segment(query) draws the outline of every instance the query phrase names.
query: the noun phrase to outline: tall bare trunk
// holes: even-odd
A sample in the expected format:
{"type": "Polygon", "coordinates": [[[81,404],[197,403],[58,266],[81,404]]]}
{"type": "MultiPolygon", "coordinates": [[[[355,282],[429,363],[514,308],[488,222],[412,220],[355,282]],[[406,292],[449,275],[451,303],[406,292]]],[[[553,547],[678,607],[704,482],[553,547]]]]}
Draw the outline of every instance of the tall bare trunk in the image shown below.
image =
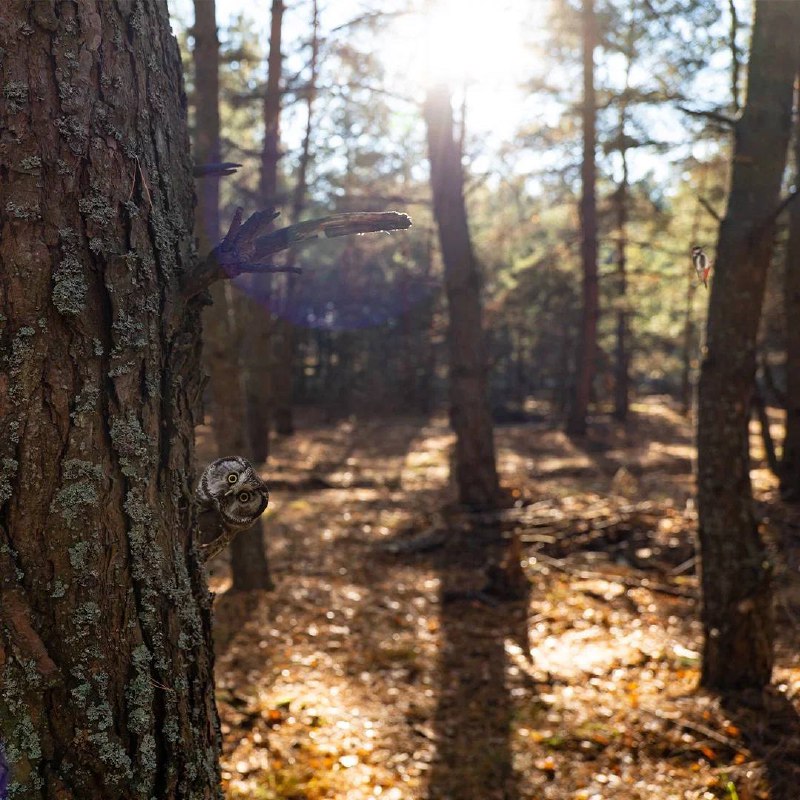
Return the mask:
{"type": "MultiPolygon", "coordinates": [[[[696,326],[694,320],[694,301],[697,289],[697,278],[689,247],[699,245],[698,239],[700,227],[700,219],[704,209],[699,199],[694,208],[690,238],[690,244],[687,248],[687,276],[683,330],[682,337],[681,408],[684,415],[689,415],[693,405],[693,389],[692,374],[696,366],[697,345],[696,340],[696,326]]],[[[698,198],[704,197],[707,178],[707,170],[703,167],[698,190],[698,198]]]]}
{"type": "Polygon", "coordinates": [[[627,227],[629,178],[627,152],[625,145],[624,109],[621,113],[621,138],[622,178],[617,190],[617,228],[618,232],[617,255],[618,301],[616,330],[614,417],[620,421],[624,421],[628,418],[630,385],[629,376],[627,289],[627,227]]]}
{"type": "MultiPolygon", "coordinates": [[[[213,401],[213,424],[218,456],[238,454],[250,459],[254,458],[246,424],[246,412],[241,359],[241,337],[237,335],[229,284],[220,282],[211,287],[212,303],[204,312],[204,362],[209,374],[213,401]]],[[[195,14],[194,36],[195,44],[194,55],[196,103],[195,159],[199,163],[216,163],[220,162],[219,45],[217,36],[215,0],[194,0],[195,14]]],[[[234,539],[231,546],[233,590],[264,589],[272,587],[264,550],[262,525],[260,519],[252,529],[234,539]]],[[[212,175],[199,180],[196,226],[200,253],[205,256],[220,240],[219,179],[212,175]]]]}
{"type": "Polygon", "coordinates": [[[487,508],[498,505],[500,495],[495,459],[493,432],[488,399],[487,368],[482,322],[480,273],[472,248],[463,193],[463,177],[460,148],[455,140],[451,98],[447,87],[439,86],[429,92],[424,108],[427,133],[434,209],[445,272],[445,282],[449,311],[448,334],[450,381],[450,418],[456,435],[455,474],[460,501],[469,506],[487,508]]]}
{"type": "Polygon", "coordinates": [[[215,707],[209,593],[193,544],[193,430],[201,420],[200,301],[183,299],[180,279],[194,264],[192,242],[193,181],[178,49],[171,32],[165,3],[53,3],[6,0],[0,6],[3,90],[0,112],[3,147],[0,153],[0,638],[0,736],[10,771],[9,796],[41,800],[219,798],[219,726],[215,707]]]}
{"type": "MultiPolygon", "coordinates": [[[[254,277],[250,283],[250,296],[243,306],[245,318],[244,322],[247,333],[244,344],[247,416],[254,457],[258,461],[266,461],[269,450],[270,411],[272,406],[272,385],[273,367],[271,354],[273,327],[271,314],[272,292],[271,276],[267,274],[254,277]]],[[[274,207],[278,202],[278,166],[280,158],[280,123],[282,56],[281,49],[283,14],[285,7],[282,0],[272,0],[268,62],[268,74],[263,103],[264,137],[261,159],[260,182],[260,205],[265,208],[274,207]]]]}
{"type": "Polygon", "coordinates": [[[754,379],[756,340],[772,243],[772,232],[790,133],[793,83],[800,57],[800,4],[795,0],[779,3],[757,0],[744,111],[736,130],[731,186],[727,210],[719,231],[715,278],[712,284],[707,329],[707,347],[702,363],[699,388],[698,463],[699,536],[702,562],[704,648],[701,680],[704,686],[717,689],[760,687],[770,680],[773,662],[773,627],[771,607],[771,567],[754,517],[748,460],[748,419],[754,379]]]}
{"type": "MultiPolygon", "coordinates": [[[[285,314],[280,320],[276,334],[276,359],[274,381],[274,397],[275,431],[280,435],[290,435],[294,433],[293,402],[293,385],[297,334],[295,321],[290,314],[285,314]]],[[[310,160],[311,136],[313,128],[313,108],[317,90],[319,47],[319,14],[317,0],[312,1],[312,26],[310,75],[305,94],[306,102],[306,124],[296,181],[293,193],[290,214],[292,222],[298,222],[305,208],[308,170],[310,160]]],[[[289,272],[285,280],[284,307],[288,310],[292,310],[295,287],[295,276],[289,272]]],[[[296,251],[290,250],[287,256],[287,266],[294,266],[296,251]]]]}
{"type": "Polygon", "coordinates": [[[594,0],[583,0],[582,14],[583,66],[583,104],[582,113],[583,135],[583,155],[581,171],[582,193],[580,205],[582,281],[582,311],[581,328],[577,343],[575,387],[567,425],[568,433],[581,436],[586,433],[588,412],[596,369],[597,351],[597,329],[599,313],[598,256],[596,194],[596,117],[597,113],[594,77],[594,55],[597,39],[596,21],[594,0]]]}
{"type": "MultiPolygon", "coordinates": [[[[800,311],[800,199],[795,199],[790,206],[789,217],[789,237],[786,258],[783,293],[786,334],[786,402],[785,435],[781,468],[781,492],[785,499],[794,502],[800,502],[800,326],[797,322],[800,311]]],[[[794,140],[795,186],[800,185],[800,120],[795,125],[794,140]]]]}

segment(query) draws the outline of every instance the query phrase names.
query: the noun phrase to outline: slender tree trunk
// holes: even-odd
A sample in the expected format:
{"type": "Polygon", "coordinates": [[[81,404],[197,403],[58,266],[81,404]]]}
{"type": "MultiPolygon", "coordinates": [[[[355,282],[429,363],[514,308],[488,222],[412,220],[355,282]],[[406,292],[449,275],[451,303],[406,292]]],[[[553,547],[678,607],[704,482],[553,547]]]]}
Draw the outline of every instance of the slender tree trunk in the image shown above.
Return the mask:
{"type": "Polygon", "coordinates": [[[193,264],[192,230],[193,184],[178,47],[170,32],[166,3],[38,2],[7,0],[0,5],[3,99],[0,103],[0,313],[0,736],[10,771],[9,797],[41,800],[219,798],[219,723],[215,709],[209,592],[193,546],[193,429],[201,421],[200,300],[183,300],[180,279],[193,264]]]}
{"type": "MultiPolygon", "coordinates": [[[[695,355],[697,351],[696,328],[694,321],[694,299],[697,292],[697,280],[691,255],[687,254],[689,265],[686,282],[686,303],[683,314],[683,332],[681,348],[681,410],[686,417],[692,410],[694,390],[692,383],[692,369],[696,368],[695,355]]],[[[700,205],[698,202],[692,226],[691,242],[696,243],[699,226],[700,210],[700,205]]]]}
{"type": "Polygon", "coordinates": [[[729,46],[731,54],[731,94],[734,111],[737,116],[741,109],[739,98],[740,93],[739,88],[739,79],[741,66],[739,50],[736,40],[739,26],[736,4],[736,0],[728,0],[728,6],[730,18],[729,39],[729,46]]]}
{"type": "MultiPolygon", "coordinates": [[[[219,94],[219,45],[216,21],[216,0],[194,0],[195,19],[193,28],[194,42],[193,58],[195,85],[195,114],[194,157],[197,164],[221,162],[219,94]]],[[[195,211],[195,230],[199,252],[205,255],[220,241],[220,176],[214,172],[197,181],[197,205],[195,211]]]]}
{"type": "MultiPolygon", "coordinates": [[[[694,301],[698,284],[690,249],[687,248],[687,254],[688,264],[682,344],[681,403],[683,415],[690,415],[693,403],[693,396],[692,373],[694,368],[697,349],[694,316],[694,301]]],[[[694,209],[690,239],[690,247],[698,245],[698,240],[702,205],[699,200],[694,209]]],[[[707,173],[704,169],[702,174],[697,197],[704,197],[707,173]]]]}
{"type": "Polygon", "coordinates": [[[617,191],[617,224],[618,234],[617,255],[618,301],[616,329],[614,416],[617,420],[624,422],[628,418],[630,385],[629,376],[627,289],[626,255],[627,241],[627,211],[629,180],[627,154],[624,141],[624,110],[621,121],[621,154],[623,170],[622,179],[617,191]]]}
{"type": "Polygon", "coordinates": [[[456,435],[455,458],[455,475],[460,501],[469,506],[487,508],[496,506],[501,499],[496,469],[493,433],[488,398],[486,355],[483,335],[479,269],[472,249],[463,194],[463,176],[460,151],[455,139],[450,92],[440,85],[429,92],[424,108],[427,131],[434,209],[445,272],[445,282],[449,312],[448,335],[450,382],[450,419],[456,435]]]}
{"type": "MultiPolygon", "coordinates": [[[[234,316],[230,294],[233,288],[226,281],[213,285],[211,292],[213,304],[204,311],[204,359],[209,372],[213,406],[213,429],[219,457],[236,454],[252,459],[252,449],[245,417],[245,398],[240,354],[242,338],[240,326],[234,316]]],[[[231,555],[232,591],[240,591],[274,588],[265,551],[263,524],[260,518],[251,529],[235,537],[230,545],[231,555]]],[[[209,0],[196,0],[204,6],[209,0]]]]}
{"type": "MultiPolygon", "coordinates": [[[[240,353],[241,337],[237,335],[229,284],[220,281],[211,288],[212,304],[204,311],[204,362],[209,374],[213,400],[213,425],[218,457],[236,454],[253,459],[246,422],[246,410],[240,353]]],[[[195,159],[199,163],[216,163],[220,162],[219,65],[219,45],[217,36],[215,0],[194,0],[195,16],[194,34],[195,44],[194,54],[196,105],[195,159]]],[[[231,547],[233,590],[270,589],[272,585],[264,549],[262,524],[259,520],[252,529],[234,538],[231,547]]],[[[204,256],[220,241],[219,179],[209,176],[199,180],[198,203],[196,210],[196,226],[200,253],[204,256]]]]}
{"type": "MultiPolygon", "coordinates": [[[[254,458],[261,463],[267,459],[273,389],[272,385],[273,367],[271,354],[273,330],[271,311],[272,293],[271,276],[266,274],[253,277],[250,283],[250,297],[244,305],[245,323],[248,334],[244,343],[247,416],[254,458]]],[[[278,165],[280,157],[280,127],[282,55],[281,48],[283,14],[285,7],[282,0],[273,0],[271,10],[271,23],[268,62],[268,74],[263,107],[264,131],[260,176],[260,205],[264,208],[275,207],[278,201],[278,165]]]]}
{"type": "MultiPolygon", "coordinates": [[[[276,332],[276,345],[277,354],[274,381],[274,399],[275,431],[280,435],[290,435],[294,433],[294,422],[292,410],[296,343],[296,323],[291,314],[295,290],[295,276],[289,272],[285,280],[284,306],[288,311],[279,322],[276,332]]],[[[316,98],[319,48],[319,21],[318,2],[312,0],[312,27],[310,73],[306,94],[306,125],[293,195],[290,216],[292,222],[298,222],[304,210],[307,190],[307,177],[310,160],[314,102],[316,98]]],[[[290,250],[287,255],[287,266],[294,267],[296,251],[290,250]]]]}
{"type": "Polygon", "coordinates": [[[755,380],[754,385],[752,403],[753,412],[759,425],[763,448],[764,446],[765,456],[769,468],[777,477],[779,474],[779,464],[770,428],[770,424],[766,402],[758,380],[755,380]]]}
{"type": "MultiPolygon", "coordinates": [[[[786,400],[785,434],[781,467],[781,493],[787,501],[800,502],[800,326],[797,322],[800,311],[800,200],[796,200],[789,206],[789,233],[784,276],[783,299],[786,324],[786,400]]],[[[795,186],[800,179],[800,120],[795,125],[794,140],[795,186]]],[[[765,375],[769,375],[769,368],[765,365],[765,375]]]]}
{"type": "Polygon", "coordinates": [[[772,232],[790,133],[793,81],[800,58],[800,4],[795,0],[780,3],[757,0],[747,83],[747,102],[736,130],[731,187],[727,210],[719,231],[715,279],[712,284],[707,329],[707,348],[702,363],[699,390],[698,464],[699,531],[702,568],[704,648],[701,681],[707,687],[721,690],[762,686],[771,680],[774,633],[771,606],[771,570],[754,516],[747,455],[749,409],[754,380],[756,340],[772,241],[772,232]]]}
{"type": "Polygon", "coordinates": [[[568,432],[573,435],[585,435],[592,387],[596,371],[599,306],[597,220],[595,188],[596,182],[596,118],[597,112],[594,79],[594,51],[596,46],[597,36],[594,0],[583,0],[582,12],[583,36],[583,83],[584,87],[582,116],[583,128],[582,193],[580,206],[581,242],[581,256],[583,276],[582,290],[583,298],[581,328],[577,343],[575,388],[567,425],[568,432]]]}
{"type": "Polygon", "coordinates": [[[693,317],[694,302],[697,286],[693,265],[688,277],[685,299],[684,321],[682,337],[682,350],[681,387],[680,392],[682,413],[686,416],[690,414],[692,407],[692,397],[693,393],[692,380],[692,366],[694,362],[696,350],[696,340],[695,325],[693,317]]]}

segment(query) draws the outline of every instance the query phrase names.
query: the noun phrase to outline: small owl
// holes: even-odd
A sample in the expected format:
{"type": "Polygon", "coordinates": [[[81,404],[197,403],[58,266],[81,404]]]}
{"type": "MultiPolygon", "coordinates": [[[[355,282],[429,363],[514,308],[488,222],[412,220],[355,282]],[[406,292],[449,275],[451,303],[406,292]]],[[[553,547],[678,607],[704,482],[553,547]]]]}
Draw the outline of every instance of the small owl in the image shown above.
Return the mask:
{"type": "Polygon", "coordinates": [[[268,487],[248,461],[238,455],[218,459],[209,464],[201,474],[195,494],[198,505],[199,543],[203,560],[208,561],[224,549],[237,534],[251,527],[267,507],[269,499],[268,487]]]}

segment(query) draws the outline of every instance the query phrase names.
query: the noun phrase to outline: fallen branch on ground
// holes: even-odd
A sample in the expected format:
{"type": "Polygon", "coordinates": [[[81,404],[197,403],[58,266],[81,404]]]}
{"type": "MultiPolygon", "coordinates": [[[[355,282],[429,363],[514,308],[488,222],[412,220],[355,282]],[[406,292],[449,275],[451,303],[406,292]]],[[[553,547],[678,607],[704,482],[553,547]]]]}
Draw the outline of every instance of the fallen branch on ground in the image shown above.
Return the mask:
{"type": "Polygon", "coordinates": [[[646,578],[638,579],[614,574],[582,569],[570,566],[560,559],[551,558],[537,551],[532,558],[565,573],[578,577],[583,580],[604,580],[619,583],[630,588],[643,588],[650,591],[694,600],[698,599],[697,592],[667,585],[653,583],[646,578]]]}
{"type": "Polygon", "coordinates": [[[694,733],[699,734],[707,739],[717,742],[746,757],[751,757],[750,751],[740,745],[734,740],[704,725],[696,723],[689,722],[681,718],[673,717],[651,709],[644,708],[640,708],[641,712],[648,714],[661,721],[694,733]]]}

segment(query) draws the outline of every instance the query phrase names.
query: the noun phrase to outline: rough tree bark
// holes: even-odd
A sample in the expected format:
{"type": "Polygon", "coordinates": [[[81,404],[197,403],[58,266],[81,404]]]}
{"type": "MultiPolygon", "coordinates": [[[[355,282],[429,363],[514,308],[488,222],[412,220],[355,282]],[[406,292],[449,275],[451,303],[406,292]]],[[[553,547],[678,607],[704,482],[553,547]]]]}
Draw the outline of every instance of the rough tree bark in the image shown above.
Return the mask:
{"type": "MultiPolygon", "coordinates": [[[[260,462],[266,461],[269,449],[270,413],[272,402],[272,364],[271,351],[273,328],[271,310],[272,280],[270,274],[252,276],[250,297],[243,303],[244,321],[247,332],[244,343],[245,379],[247,406],[247,417],[254,458],[260,462]]],[[[272,0],[267,80],[263,103],[264,137],[261,159],[259,195],[262,209],[276,206],[278,190],[278,165],[280,157],[280,121],[281,99],[280,87],[282,67],[281,41],[284,6],[282,0],[272,0]]]]}
{"type": "Polygon", "coordinates": [[[582,0],[583,91],[582,123],[583,131],[583,152],[581,172],[582,190],[580,205],[582,280],[582,309],[581,328],[577,343],[575,387],[567,424],[568,433],[578,436],[586,434],[588,413],[596,367],[597,349],[597,332],[599,308],[597,218],[595,186],[596,182],[596,117],[597,113],[594,77],[594,55],[597,39],[597,29],[594,0],[582,0]]]}
{"type": "Polygon", "coordinates": [[[219,798],[219,736],[214,694],[209,594],[192,545],[193,427],[200,419],[200,297],[184,300],[180,279],[193,262],[192,236],[193,183],[178,46],[170,33],[166,4],[99,0],[60,3],[7,0],[0,5],[0,86],[0,403],[0,735],[11,772],[10,798],[72,798],[219,798]]]}
{"type": "MultiPolygon", "coordinates": [[[[254,458],[246,422],[246,409],[241,358],[241,344],[240,327],[235,320],[230,285],[219,281],[211,289],[212,303],[203,313],[204,337],[204,362],[209,375],[213,401],[213,427],[218,457],[239,454],[250,460],[254,458]]],[[[193,54],[195,73],[195,161],[200,164],[220,162],[219,61],[215,0],[194,0],[195,17],[194,32],[195,46],[193,54]]],[[[251,529],[234,538],[231,548],[232,590],[273,589],[264,548],[263,525],[260,518],[251,529]]],[[[211,175],[198,181],[198,202],[195,213],[196,229],[199,249],[202,254],[208,254],[220,239],[219,176],[211,175]]]]}
{"type": "MultiPolygon", "coordinates": [[[[786,401],[785,434],[781,467],[781,492],[784,499],[793,502],[800,502],[800,325],[796,324],[800,310],[800,199],[796,199],[789,207],[789,234],[785,266],[783,294],[786,335],[786,401]]],[[[795,127],[794,139],[795,187],[800,186],[800,120],[795,127]]]]}
{"type": "Polygon", "coordinates": [[[754,515],[748,464],[748,421],[755,369],[756,338],[762,305],[775,216],[790,133],[793,83],[800,57],[800,3],[757,0],[744,111],[736,127],[731,186],[726,213],[719,230],[715,278],[712,284],[707,329],[707,348],[702,362],[699,389],[698,458],[699,533],[702,567],[704,648],[701,681],[704,686],[722,690],[764,686],[771,678],[774,633],[771,606],[771,570],[754,515]]]}
{"type": "Polygon", "coordinates": [[[456,435],[455,456],[455,477],[461,502],[472,507],[491,508],[501,501],[496,467],[493,432],[488,397],[487,372],[480,293],[481,278],[471,244],[463,192],[463,177],[460,148],[455,140],[451,98],[447,87],[439,86],[430,90],[424,105],[424,114],[426,123],[434,209],[445,272],[445,283],[449,312],[448,326],[450,417],[456,435]]]}

